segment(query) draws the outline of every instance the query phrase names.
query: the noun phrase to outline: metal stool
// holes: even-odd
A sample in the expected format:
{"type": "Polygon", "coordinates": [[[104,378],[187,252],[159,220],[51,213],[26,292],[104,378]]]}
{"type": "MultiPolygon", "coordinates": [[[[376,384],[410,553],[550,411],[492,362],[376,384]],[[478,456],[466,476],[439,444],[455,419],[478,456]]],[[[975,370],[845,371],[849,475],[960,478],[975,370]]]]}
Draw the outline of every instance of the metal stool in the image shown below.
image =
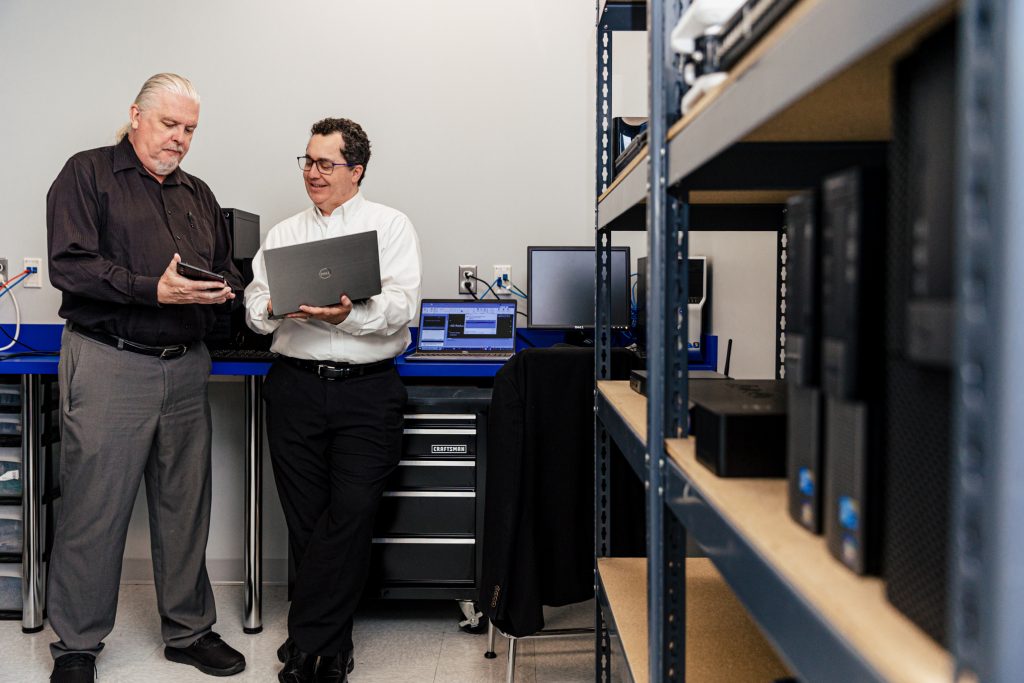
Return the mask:
{"type": "Polygon", "coordinates": [[[508,640],[508,651],[506,683],[514,683],[515,677],[515,667],[518,641],[529,639],[544,639],[574,637],[580,637],[588,635],[593,636],[596,631],[592,628],[574,628],[542,630],[527,636],[517,637],[506,634],[495,627],[493,623],[488,620],[488,648],[484,655],[487,659],[493,659],[497,656],[494,650],[496,635],[499,633],[508,640]]]}

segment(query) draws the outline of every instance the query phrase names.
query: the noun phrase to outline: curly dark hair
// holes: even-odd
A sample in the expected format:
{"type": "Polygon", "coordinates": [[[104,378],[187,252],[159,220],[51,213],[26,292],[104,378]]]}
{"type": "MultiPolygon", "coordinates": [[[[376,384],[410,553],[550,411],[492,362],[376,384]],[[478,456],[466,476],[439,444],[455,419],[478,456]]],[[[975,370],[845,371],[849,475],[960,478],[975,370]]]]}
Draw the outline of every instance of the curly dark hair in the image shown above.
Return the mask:
{"type": "Polygon", "coordinates": [[[361,184],[366,174],[366,168],[371,155],[371,144],[363,128],[356,122],[343,118],[325,118],[313,124],[311,128],[311,135],[322,135],[326,136],[335,133],[341,133],[344,144],[344,150],[340,150],[343,157],[348,163],[362,165],[363,172],[358,182],[361,184]]]}

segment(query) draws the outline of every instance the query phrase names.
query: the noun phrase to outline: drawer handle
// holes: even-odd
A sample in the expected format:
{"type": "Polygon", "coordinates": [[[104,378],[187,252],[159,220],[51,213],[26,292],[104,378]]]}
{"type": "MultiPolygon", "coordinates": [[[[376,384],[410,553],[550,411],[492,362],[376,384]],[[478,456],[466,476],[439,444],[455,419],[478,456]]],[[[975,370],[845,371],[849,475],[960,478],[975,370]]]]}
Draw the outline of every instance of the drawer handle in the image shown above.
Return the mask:
{"type": "Polygon", "coordinates": [[[472,491],[384,491],[383,497],[399,497],[422,498],[475,498],[476,494],[472,491]]]}
{"type": "Polygon", "coordinates": [[[447,545],[475,545],[476,540],[471,538],[373,538],[372,542],[376,544],[404,544],[447,545]]]}
{"type": "Polygon", "coordinates": [[[419,434],[442,435],[475,435],[478,431],[475,429],[459,429],[426,428],[422,429],[404,429],[403,434],[419,434]]]}
{"type": "Polygon", "coordinates": [[[456,461],[438,460],[402,460],[398,463],[400,467],[475,467],[475,460],[456,461]]]}
{"type": "Polygon", "coordinates": [[[421,414],[407,414],[403,416],[407,420],[475,420],[477,416],[474,414],[460,414],[450,413],[432,414],[425,413],[421,414]]]}

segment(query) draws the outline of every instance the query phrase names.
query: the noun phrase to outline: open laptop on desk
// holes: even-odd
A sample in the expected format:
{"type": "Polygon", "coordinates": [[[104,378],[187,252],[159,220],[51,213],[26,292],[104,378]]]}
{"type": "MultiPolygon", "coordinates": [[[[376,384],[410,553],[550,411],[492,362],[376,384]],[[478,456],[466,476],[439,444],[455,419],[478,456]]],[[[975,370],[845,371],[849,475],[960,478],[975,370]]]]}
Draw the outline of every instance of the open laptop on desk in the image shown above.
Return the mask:
{"type": "Polygon", "coordinates": [[[452,300],[434,300],[428,299],[421,302],[419,333],[416,351],[406,357],[407,361],[503,362],[511,358],[515,350],[516,301],[452,300]]]}

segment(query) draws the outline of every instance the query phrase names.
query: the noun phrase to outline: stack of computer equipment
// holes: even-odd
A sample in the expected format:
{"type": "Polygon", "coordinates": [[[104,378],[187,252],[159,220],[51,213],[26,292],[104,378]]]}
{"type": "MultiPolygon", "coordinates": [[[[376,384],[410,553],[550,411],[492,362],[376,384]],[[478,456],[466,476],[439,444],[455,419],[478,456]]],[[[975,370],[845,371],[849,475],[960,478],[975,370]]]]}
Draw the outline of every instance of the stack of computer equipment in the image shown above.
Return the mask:
{"type": "Polygon", "coordinates": [[[787,346],[785,363],[788,403],[787,465],[790,516],[807,529],[824,535],[829,551],[856,573],[882,575],[888,600],[938,642],[947,644],[950,497],[953,460],[951,441],[955,297],[955,141],[957,101],[956,26],[951,24],[926,39],[894,68],[892,141],[886,170],[870,163],[824,178],[820,188],[793,196],[788,203],[787,268],[787,346]]]}
{"type": "Polygon", "coordinates": [[[886,192],[884,168],[863,166],[825,178],[822,190],[822,386],[824,397],[824,530],[829,551],[857,573],[878,573],[881,569],[884,469],[883,412],[884,382],[879,340],[884,324],[884,277],[877,263],[884,251],[886,192]]]}
{"type": "Polygon", "coordinates": [[[947,613],[948,553],[952,462],[951,425],[954,310],[954,195],[956,84],[956,28],[952,24],[925,41],[895,69],[891,199],[892,209],[888,249],[888,315],[885,352],[887,419],[887,481],[885,539],[886,594],[891,602],[937,641],[947,644],[947,613]]]}
{"type": "Polygon", "coordinates": [[[820,374],[821,285],[820,270],[821,256],[818,211],[821,196],[814,192],[805,192],[790,197],[787,208],[787,277],[786,347],[784,365],[788,396],[787,427],[787,459],[789,512],[793,519],[814,533],[822,532],[823,462],[823,409],[820,374]]]}

